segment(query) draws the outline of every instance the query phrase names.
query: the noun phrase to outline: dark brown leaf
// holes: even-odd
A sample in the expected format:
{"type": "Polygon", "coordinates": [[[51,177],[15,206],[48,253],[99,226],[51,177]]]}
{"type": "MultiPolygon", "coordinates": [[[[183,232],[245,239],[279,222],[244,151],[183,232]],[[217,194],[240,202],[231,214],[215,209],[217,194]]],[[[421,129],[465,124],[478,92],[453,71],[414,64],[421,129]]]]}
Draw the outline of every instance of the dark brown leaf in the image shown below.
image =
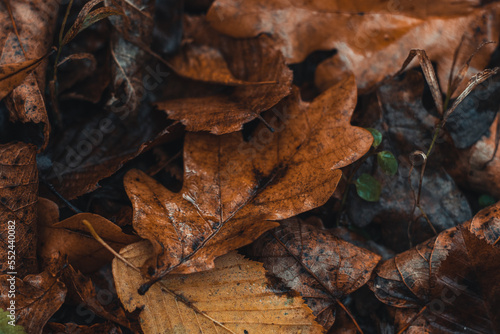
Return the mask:
{"type": "Polygon", "coordinates": [[[410,332],[453,333],[492,333],[500,331],[500,317],[497,311],[500,306],[500,290],[497,285],[500,278],[500,250],[496,244],[500,235],[500,202],[481,211],[470,221],[441,233],[436,237],[383,263],[376,271],[376,277],[370,283],[370,287],[381,301],[398,309],[399,332],[406,329],[410,332]]]}
{"type": "Polygon", "coordinates": [[[37,240],[36,222],[37,218],[38,182],[38,172],[36,164],[36,147],[30,144],[20,143],[0,144],[0,223],[1,228],[0,233],[1,237],[0,266],[2,272],[16,272],[22,276],[37,271],[36,244],[37,240]],[[13,269],[8,267],[8,250],[14,251],[16,256],[16,262],[13,269]],[[15,243],[9,242],[9,235],[15,235],[15,243]]]}
{"type": "Polygon", "coordinates": [[[65,45],[75,38],[76,35],[93,24],[103,19],[113,15],[120,15],[124,14],[119,10],[111,7],[101,7],[97,9],[93,10],[91,9],[106,0],[91,0],[85,4],[79,14],[75,21],[71,27],[67,32],[63,38],[61,46],[65,45]]]}
{"type": "Polygon", "coordinates": [[[121,329],[109,322],[101,323],[90,326],[78,325],[74,323],[67,323],[63,324],[57,323],[48,323],[44,329],[43,334],[76,334],[74,333],[83,334],[122,334],[121,329]]]}
{"type": "Polygon", "coordinates": [[[292,74],[285,64],[284,59],[280,51],[274,50],[271,39],[266,36],[250,39],[238,40],[221,35],[215,31],[200,17],[185,17],[185,38],[191,40],[194,46],[185,46],[180,54],[171,60],[175,70],[180,75],[191,79],[221,84],[237,86],[228,94],[202,95],[171,99],[157,103],[158,108],[167,112],[170,118],[182,121],[189,131],[208,131],[214,134],[224,134],[240,130],[243,124],[256,118],[262,112],[271,108],[290,93],[292,74]],[[249,82],[261,84],[248,85],[249,82]]]}
{"type": "Polygon", "coordinates": [[[317,318],[317,321],[327,329],[331,328],[335,321],[337,312],[343,313],[342,299],[362,286],[369,280],[372,271],[380,260],[379,256],[367,250],[353,245],[335,236],[331,230],[324,229],[321,222],[302,221],[298,218],[293,218],[280,222],[280,226],[259,239],[250,246],[248,254],[263,263],[268,272],[280,278],[289,287],[301,294],[317,318]]]}
{"type": "Polygon", "coordinates": [[[169,123],[159,111],[153,111],[149,108],[141,108],[138,115],[132,115],[130,110],[119,113],[97,113],[91,116],[87,116],[80,122],[75,122],[52,140],[46,152],[40,158],[44,163],[40,168],[42,177],[53,185],[63,196],[70,200],[98,188],[99,181],[113,174],[121,168],[123,164],[147,150],[176,136],[179,131],[169,128],[169,123]],[[173,132],[171,136],[169,129],[173,132]]]}
{"type": "Polygon", "coordinates": [[[94,286],[92,280],[78,271],[75,271],[70,264],[64,271],[64,280],[69,291],[69,293],[75,293],[78,297],[78,302],[83,304],[97,315],[112,322],[125,327],[131,329],[131,325],[127,318],[124,310],[122,307],[111,309],[109,304],[102,303],[108,301],[108,297],[105,298],[101,295],[99,295],[94,286]]]}
{"type": "MultiPolygon", "coordinates": [[[[54,29],[59,7],[59,1],[34,1],[21,0],[11,2],[12,13],[18,28],[21,42],[10,28],[11,22],[8,12],[4,7],[4,1],[0,2],[0,64],[19,63],[31,59],[40,59],[50,50],[54,29]],[[25,57],[22,53],[20,42],[26,52],[25,57]]],[[[43,130],[39,133],[30,134],[30,139],[43,149],[48,144],[50,128],[43,95],[45,91],[46,62],[42,61],[33,74],[28,75],[20,86],[16,88],[5,98],[10,114],[11,122],[32,123],[39,124],[43,130]]]]}
{"type": "Polygon", "coordinates": [[[151,0],[120,0],[116,2],[121,5],[125,15],[117,16],[110,16],[109,19],[112,23],[114,28],[111,45],[112,65],[112,80],[113,94],[112,98],[108,101],[108,105],[120,105],[127,109],[132,115],[136,115],[138,107],[144,96],[143,74],[151,57],[140,45],[148,48],[152,40],[154,23],[153,17],[155,6],[155,1],[151,0]]]}
{"type": "Polygon", "coordinates": [[[0,308],[5,310],[9,307],[12,300],[15,300],[15,316],[16,324],[23,326],[27,333],[32,334],[41,334],[45,324],[64,302],[66,294],[66,288],[62,282],[57,277],[52,275],[47,270],[37,275],[28,275],[22,280],[15,276],[15,299],[8,298],[10,286],[10,282],[6,280],[14,276],[8,275],[0,275],[0,308]]]}
{"type": "Polygon", "coordinates": [[[350,125],[349,120],[356,101],[355,79],[351,77],[327,91],[309,104],[301,101],[297,91],[283,101],[268,121],[276,130],[273,134],[262,124],[249,142],[244,141],[240,132],[221,136],[199,133],[187,133],[184,146],[184,159],[185,169],[183,189],[178,193],[173,193],[140,171],[132,169],[124,178],[125,187],[134,207],[134,228],[140,236],[151,241],[157,256],[146,263],[145,268],[157,280],[169,272],[184,273],[195,272],[213,268],[213,260],[217,257],[251,242],[261,234],[277,225],[273,220],[287,218],[321,205],[331,196],[341,176],[340,168],[358,159],[369,150],[372,138],[368,131],[350,125]]]}

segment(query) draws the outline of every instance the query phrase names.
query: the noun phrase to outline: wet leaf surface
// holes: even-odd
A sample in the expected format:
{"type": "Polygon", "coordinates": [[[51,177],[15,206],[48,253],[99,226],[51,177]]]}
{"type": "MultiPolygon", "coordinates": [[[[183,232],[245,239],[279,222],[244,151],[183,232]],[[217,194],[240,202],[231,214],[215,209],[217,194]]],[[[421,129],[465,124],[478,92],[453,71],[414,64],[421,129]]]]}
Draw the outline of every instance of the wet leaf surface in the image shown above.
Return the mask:
{"type": "Polygon", "coordinates": [[[169,272],[188,273],[212,268],[214,258],[251,242],[261,234],[278,225],[271,220],[287,218],[322,204],[331,196],[341,175],[339,168],[356,160],[368,151],[373,139],[368,131],[349,125],[349,119],[356,101],[354,78],[351,77],[323,94],[309,104],[301,101],[297,93],[286,99],[269,121],[277,130],[273,134],[262,124],[249,142],[244,141],[241,133],[220,136],[198,133],[187,133],[184,146],[184,184],[180,193],[173,193],[139,170],[131,170],[125,177],[125,187],[134,207],[134,228],[140,236],[151,241],[157,256],[148,261],[144,268],[156,280],[169,272]]]}

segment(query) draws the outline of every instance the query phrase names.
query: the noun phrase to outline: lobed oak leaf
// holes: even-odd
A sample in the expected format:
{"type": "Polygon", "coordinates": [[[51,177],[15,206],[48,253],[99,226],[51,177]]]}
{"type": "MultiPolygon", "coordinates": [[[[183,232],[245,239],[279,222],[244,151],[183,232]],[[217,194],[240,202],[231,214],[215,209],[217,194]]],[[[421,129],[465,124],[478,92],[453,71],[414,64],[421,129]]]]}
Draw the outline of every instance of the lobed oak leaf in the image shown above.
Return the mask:
{"type": "Polygon", "coordinates": [[[275,49],[271,40],[268,36],[239,40],[222,35],[211,28],[205,20],[200,17],[188,17],[185,20],[184,38],[192,42],[188,45],[185,45],[179,54],[169,60],[178,75],[194,80],[230,86],[236,86],[226,94],[222,94],[218,91],[208,95],[202,92],[197,95],[160,101],[155,104],[161,110],[165,110],[171,119],[180,120],[189,131],[208,131],[214,134],[224,134],[240,130],[243,124],[260,117],[260,113],[271,108],[291,92],[292,73],[288,68],[280,51],[275,49]]]}
{"type": "MultiPolygon", "coordinates": [[[[466,36],[457,64],[462,64],[482,41],[498,40],[499,5],[495,3],[477,9],[478,1],[443,1],[422,3],[417,6],[410,0],[405,0],[396,2],[386,0],[376,1],[329,1],[319,0],[291,2],[287,0],[269,1],[264,0],[244,1],[217,0],[212,5],[206,17],[213,27],[223,33],[236,38],[248,38],[263,34],[271,35],[289,63],[301,62],[314,51],[336,49],[339,53],[318,66],[316,73],[316,85],[323,90],[338,80],[346,69],[354,72],[360,92],[368,91],[378,82],[388,75],[396,73],[406,57],[410,49],[417,48],[426,50],[431,60],[436,62],[442,88],[446,89],[453,60],[454,51],[466,36]]],[[[472,62],[467,77],[481,70],[488,64],[490,56],[495,48],[491,44],[472,62]]]]}
{"type": "MultiPolygon", "coordinates": [[[[119,297],[128,311],[141,310],[140,317],[142,330],[146,334],[153,334],[166,332],[181,333],[323,333],[322,327],[315,322],[311,311],[299,295],[269,288],[265,270],[260,263],[248,260],[234,251],[217,259],[214,268],[208,271],[187,275],[170,275],[153,285],[145,295],[140,295],[137,291],[137,286],[147,281],[140,274],[118,259],[113,260],[113,274],[119,297]]],[[[134,266],[141,266],[152,251],[151,244],[145,240],[126,247],[119,253],[134,266]]]]}
{"type": "Polygon", "coordinates": [[[249,243],[266,231],[278,225],[274,220],[285,219],[324,204],[334,191],[341,176],[340,168],[357,160],[369,150],[373,139],[367,130],[349,125],[349,121],[356,102],[356,90],[355,81],[352,76],[322,94],[310,103],[301,102],[297,89],[274,110],[274,116],[270,114],[269,123],[276,129],[273,134],[262,123],[248,142],[243,139],[242,132],[218,136],[202,133],[187,133],[184,146],[184,183],[180,193],[173,193],[139,170],[129,170],[124,179],[125,188],[134,208],[133,227],[140,236],[151,241],[156,255],[147,262],[143,269],[152,276],[152,281],[159,279],[169,272],[188,273],[211,269],[215,258],[249,243]]]}
{"type": "MultiPolygon", "coordinates": [[[[263,263],[268,272],[280,278],[286,286],[300,293],[306,301],[319,323],[328,330],[332,327],[336,320],[337,312],[343,309],[347,311],[349,317],[353,316],[343,304],[341,299],[358,289],[368,281],[373,270],[379,261],[380,256],[341,239],[336,236],[333,230],[326,230],[321,221],[315,222],[310,219],[303,221],[298,218],[291,218],[280,222],[280,226],[254,242],[249,248],[247,254],[256,260],[263,263]]],[[[351,318],[351,322],[358,326],[355,320],[351,318]]]]}
{"type": "Polygon", "coordinates": [[[498,290],[500,253],[497,243],[500,237],[500,202],[481,211],[471,220],[442,232],[436,237],[381,264],[377,270],[376,275],[369,285],[379,300],[396,308],[396,321],[399,326],[399,332],[406,330],[411,333],[416,332],[449,333],[495,333],[500,331],[500,318],[498,311],[500,304],[500,288],[498,290]]]}
{"type": "Polygon", "coordinates": [[[1,241],[0,262],[0,272],[18,271],[19,276],[35,272],[37,268],[36,246],[37,242],[37,233],[36,229],[38,192],[38,172],[36,164],[36,147],[31,144],[13,142],[0,145],[0,237],[1,241]],[[16,265],[15,270],[9,269],[8,251],[15,251],[16,259],[16,265]],[[15,235],[15,244],[8,235],[15,235]]]}
{"type": "Polygon", "coordinates": [[[67,255],[69,264],[85,273],[94,271],[112,260],[113,256],[108,250],[91,236],[87,228],[81,221],[85,219],[91,223],[98,235],[114,249],[118,251],[123,247],[131,243],[138,241],[138,237],[133,235],[128,235],[122,232],[121,228],[110,221],[98,215],[90,213],[83,213],[77,214],[59,222],[59,217],[57,205],[53,202],[44,198],[40,198],[39,203],[39,236],[38,255],[47,260],[55,253],[67,255]]]}

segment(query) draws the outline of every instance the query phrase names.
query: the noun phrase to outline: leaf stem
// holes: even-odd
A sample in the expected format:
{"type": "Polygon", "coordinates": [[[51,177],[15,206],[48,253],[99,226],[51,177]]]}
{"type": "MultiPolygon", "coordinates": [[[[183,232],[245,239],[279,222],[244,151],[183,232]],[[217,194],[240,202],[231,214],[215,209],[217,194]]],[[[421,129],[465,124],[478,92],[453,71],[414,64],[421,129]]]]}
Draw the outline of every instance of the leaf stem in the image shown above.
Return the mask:
{"type": "Polygon", "coordinates": [[[61,54],[62,48],[62,44],[64,33],[65,27],[73,4],[73,0],[70,0],[69,4],[68,4],[59,34],[57,53],[55,60],[53,74],[53,79],[56,93],[55,96],[57,96],[57,71],[59,60],[61,54]]]}
{"type": "Polygon", "coordinates": [[[140,273],[140,269],[135,266],[123,257],[104,241],[97,233],[92,226],[88,220],[84,219],[83,218],[82,222],[89,230],[91,234],[96,240],[97,241],[107,249],[114,255],[130,267],[136,271],[140,273]]]}

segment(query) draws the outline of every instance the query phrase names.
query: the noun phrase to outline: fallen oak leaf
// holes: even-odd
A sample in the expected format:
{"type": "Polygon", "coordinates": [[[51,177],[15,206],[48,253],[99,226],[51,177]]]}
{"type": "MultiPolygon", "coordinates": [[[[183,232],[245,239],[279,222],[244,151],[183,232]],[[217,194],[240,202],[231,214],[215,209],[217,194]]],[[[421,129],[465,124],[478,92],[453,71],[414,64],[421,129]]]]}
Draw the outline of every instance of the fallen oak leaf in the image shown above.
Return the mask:
{"type": "MultiPolygon", "coordinates": [[[[243,1],[216,0],[207,13],[207,19],[215,29],[230,36],[238,38],[248,38],[263,34],[270,34],[290,64],[301,62],[314,51],[336,49],[338,54],[326,60],[318,66],[316,73],[316,84],[323,90],[341,77],[344,70],[338,64],[342,63],[349,70],[355,73],[360,92],[366,92],[372,88],[388,74],[396,73],[411,48],[426,49],[430,58],[437,63],[438,73],[442,87],[446,89],[453,60],[453,52],[461,42],[462,36],[467,35],[457,64],[462,64],[481,41],[498,40],[499,4],[491,4],[477,9],[474,1],[461,1],[453,2],[443,1],[421,4],[417,7],[409,0],[395,2],[389,1],[326,1],[320,0],[292,2],[285,0],[281,0],[270,2],[265,0],[243,1]],[[332,25],[338,28],[332,30],[332,25]]],[[[490,56],[495,48],[490,44],[479,57],[474,59],[469,70],[469,76],[481,70],[488,64],[490,56]]]]}
{"type": "Polygon", "coordinates": [[[500,202],[481,211],[471,220],[442,232],[436,237],[381,264],[377,270],[376,275],[368,284],[379,300],[396,308],[399,334],[407,329],[411,332],[462,333],[497,333],[500,329],[500,317],[497,311],[500,306],[500,291],[497,285],[500,278],[500,250],[496,244],[500,236],[500,202]]]}
{"type": "Polygon", "coordinates": [[[177,55],[167,61],[176,74],[185,78],[202,81],[210,83],[221,84],[231,86],[267,84],[271,84],[275,83],[274,81],[254,82],[237,79],[231,72],[222,53],[216,48],[206,45],[200,45],[188,44],[183,46],[177,55]]]}
{"type": "Polygon", "coordinates": [[[353,316],[343,304],[341,299],[360,288],[368,281],[373,270],[380,260],[380,256],[362,248],[356,246],[335,236],[333,230],[326,230],[320,219],[317,223],[311,219],[304,221],[298,218],[291,218],[280,222],[280,226],[260,238],[249,246],[247,253],[251,258],[263,263],[269,273],[280,278],[286,286],[300,293],[313,311],[317,321],[327,330],[333,326],[337,313],[341,308],[345,311],[360,332],[362,332],[353,316]]]}
{"type": "Polygon", "coordinates": [[[257,128],[251,141],[245,142],[240,132],[219,136],[202,133],[187,133],[184,145],[184,184],[180,193],[173,193],[139,170],[129,170],[124,179],[124,185],[134,209],[133,227],[140,236],[151,241],[156,254],[145,265],[143,270],[151,275],[153,283],[169,272],[182,273],[196,272],[213,268],[213,261],[216,257],[248,244],[266,231],[278,225],[274,220],[284,219],[324,204],[334,191],[341,176],[340,168],[357,160],[369,150],[373,138],[367,130],[349,125],[349,121],[356,102],[356,87],[352,76],[322,94],[311,103],[301,102],[297,89],[273,111],[280,117],[270,114],[269,122],[276,130],[273,134],[263,125],[257,128]]]}
{"type": "Polygon", "coordinates": [[[194,80],[234,86],[228,95],[218,92],[207,96],[201,92],[199,96],[177,97],[155,103],[158,109],[166,111],[170,119],[181,121],[186,127],[188,131],[208,131],[214,134],[224,134],[240,130],[243,124],[260,117],[260,113],[271,108],[291,92],[292,73],[286,65],[282,53],[273,47],[272,41],[268,36],[239,40],[225,36],[213,30],[203,18],[186,16],[185,21],[185,38],[191,40],[191,45],[184,47],[179,55],[170,60],[172,67],[179,75],[194,80]],[[209,53],[203,52],[209,49],[209,53]]]}
{"type": "Polygon", "coordinates": [[[91,236],[90,236],[86,227],[81,221],[85,219],[91,221],[98,234],[116,251],[129,244],[138,241],[138,236],[128,235],[122,232],[121,228],[101,216],[90,213],[82,213],[78,214],[59,222],[59,214],[57,205],[53,202],[43,198],[39,198],[39,236],[38,255],[45,259],[50,258],[52,254],[58,253],[67,255],[69,264],[85,273],[95,271],[105,264],[111,262],[113,255],[91,236]]]}
{"type": "MultiPolygon", "coordinates": [[[[144,295],[138,294],[136,287],[146,282],[146,278],[116,258],[113,262],[113,275],[119,297],[128,311],[140,309],[141,327],[145,334],[154,334],[162,332],[207,333],[323,333],[322,327],[315,322],[311,311],[298,294],[287,293],[269,288],[265,270],[260,263],[248,260],[233,251],[217,259],[214,268],[208,271],[187,275],[170,275],[158,282],[144,295]]],[[[137,267],[142,266],[153,250],[149,242],[143,241],[125,247],[120,254],[137,267]]]]}

